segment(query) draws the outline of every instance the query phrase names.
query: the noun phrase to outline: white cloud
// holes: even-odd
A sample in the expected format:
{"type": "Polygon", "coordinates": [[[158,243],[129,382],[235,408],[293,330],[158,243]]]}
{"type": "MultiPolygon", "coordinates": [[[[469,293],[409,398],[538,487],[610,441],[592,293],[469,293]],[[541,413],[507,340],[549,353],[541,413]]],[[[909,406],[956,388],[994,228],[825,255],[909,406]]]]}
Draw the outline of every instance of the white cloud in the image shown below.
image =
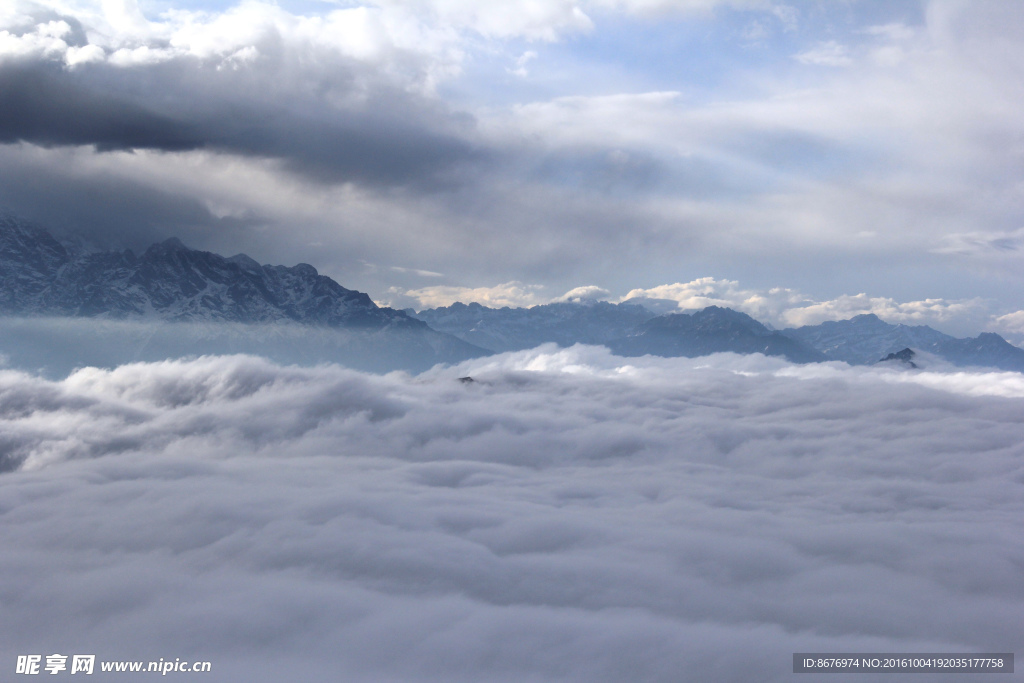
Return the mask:
{"type": "Polygon", "coordinates": [[[87,45],[79,47],[69,47],[66,52],[64,58],[69,67],[74,67],[80,64],[91,63],[103,61],[106,57],[105,51],[97,45],[87,45]]]}
{"type": "Polygon", "coordinates": [[[608,8],[642,15],[679,13],[686,14],[708,14],[720,6],[742,9],[768,10],[773,9],[771,3],[766,0],[590,0],[589,4],[599,7],[608,8]]]}
{"type": "Polygon", "coordinates": [[[0,633],[2,659],[33,652],[89,652],[101,659],[209,659],[217,680],[671,680],[790,681],[792,651],[1013,651],[1022,639],[1019,557],[1022,377],[1013,373],[904,373],[834,364],[798,368],[774,359],[725,355],[699,359],[617,359],[601,349],[577,347],[506,354],[419,376],[366,376],[336,367],[280,368],[250,357],[216,358],[82,371],[59,383],[0,371],[0,419],[5,457],[29,457],[26,470],[0,474],[0,589],[7,597],[0,633]]]}
{"type": "Polygon", "coordinates": [[[475,303],[494,308],[506,306],[514,308],[524,308],[556,302],[582,302],[607,300],[610,296],[610,291],[594,285],[575,287],[562,295],[553,297],[545,293],[546,287],[539,285],[534,285],[513,281],[490,287],[437,286],[415,289],[392,288],[389,293],[390,299],[385,300],[387,305],[401,308],[412,307],[418,310],[450,305],[455,302],[468,303],[475,303]]]}
{"type": "Polygon", "coordinates": [[[932,250],[936,253],[982,256],[1006,255],[1014,256],[1024,248],[1024,227],[1013,231],[996,231],[957,233],[947,235],[942,238],[939,245],[932,250]]]}
{"type": "MultiPolygon", "coordinates": [[[[321,61],[316,54],[319,50],[372,64],[412,89],[431,90],[439,81],[458,73],[464,56],[459,35],[450,26],[431,24],[399,6],[394,8],[366,6],[338,9],[319,15],[292,14],[274,3],[244,1],[221,12],[169,10],[152,22],[145,19],[133,0],[104,2],[101,7],[89,2],[79,7],[54,6],[55,11],[64,11],[83,23],[90,45],[70,47],[63,39],[71,27],[65,22],[47,21],[20,35],[0,30],[0,56],[37,54],[48,57],[61,56],[68,65],[105,59],[121,67],[144,66],[189,56],[230,66],[241,54],[252,60],[262,49],[290,51],[302,55],[311,66],[321,61]]],[[[23,15],[7,17],[7,26],[25,21],[23,15]]]]}
{"type": "Polygon", "coordinates": [[[20,35],[14,34],[7,30],[0,30],[0,60],[11,57],[49,57],[65,53],[68,49],[68,45],[63,39],[71,29],[67,22],[61,21],[47,21],[36,26],[34,31],[24,33],[20,35]]]}
{"type": "Polygon", "coordinates": [[[391,266],[390,270],[401,273],[413,274],[422,277],[443,277],[443,274],[432,271],[394,266],[391,266]]]}
{"type": "Polygon", "coordinates": [[[1024,334],[1024,310],[1017,311],[1000,316],[996,318],[996,322],[1008,329],[1018,334],[1024,334]]]}
{"type": "Polygon", "coordinates": [[[373,3],[388,7],[400,7],[420,12],[427,11],[442,21],[456,27],[469,29],[485,37],[502,39],[520,37],[532,40],[555,41],[563,34],[591,30],[593,23],[580,6],[571,0],[514,0],[510,2],[493,3],[477,2],[473,0],[377,0],[373,3]]]}
{"type": "Polygon", "coordinates": [[[904,23],[894,22],[889,24],[870,26],[863,30],[864,33],[894,42],[906,42],[918,37],[920,31],[904,23]]]}
{"type": "Polygon", "coordinates": [[[662,135],[670,128],[678,125],[684,113],[679,105],[681,93],[669,91],[599,96],[571,96],[519,105],[506,114],[496,113],[482,121],[495,135],[508,136],[519,134],[539,137],[548,145],[587,145],[600,144],[607,147],[647,147],[657,145],[659,135],[663,144],[675,148],[679,135],[662,135]]]}
{"type": "Polygon", "coordinates": [[[300,37],[316,43],[327,44],[364,59],[379,59],[382,53],[396,48],[436,54],[453,50],[473,35],[495,40],[523,39],[551,42],[573,34],[591,31],[595,25],[586,12],[591,8],[640,15],[672,13],[707,13],[719,5],[772,12],[787,22],[790,8],[784,5],[775,7],[762,0],[600,0],[516,0],[498,3],[467,0],[370,0],[315,14],[293,13],[273,3],[256,0],[244,0],[219,11],[167,9],[151,20],[144,17],[137,0],[84,0],[80,2],[49,0],[39,3],[15,0],[6,12],[0,13],[0,25],[24,24],[40,6],[75,17],[85,25],[91,41],[113,50],[169,42],[176,49],[198,56],[221,55],[236,48],[257,43],[268,30],[288,39],[300,37]]]}
{"type": "Polygon", "coordinates": [[[403,308],[411,306],[418,309],[432,308],[449,305],[456,302],[468,303],[474,302],[490,307],[528,307],[548,302],[548,298],[542,295],[544,286],[512,281],[490,287],[435,286],[416,289],[404,290],[393,288],[389,293],[389,305],[403,308]]]}
{"type": "Polygon", "coordinates": [[[946,325],[952,322],[963,328],[972,324],[980,328],[989,317],[989,303],[980,299],[960,300],[930,299],[918,301],[900,302],[888,297],[870,297],[865,294],[843,295],[830,300],[817,301],[793,289],[778,287],[765,290],[744,289],[735,281],[704,277],[685,283],[677,283],[630,291],[620,300],[649,299],[645,304],[662,313],[699,310],[708,306],[723,306],[744,312],[755,318],[778,327],[813,325],[829,320],[845,320],[857,315],[872,313],[890,323],[946,325]]]}
{"type": "Polygon", "coordinates": [[[780,22],[783,26],[784,30],[788,32],[796,31],[799,26],[799,20],[800,14],[796,7],[789,5],[776,5],[772,7],[771,12],[780,22]]]}
{"type": "Polygon", "coordinates": [[[529,307],[553,302],[603,300],[640,303],[658,314],[697,311],[713,305],[741,311],[776,328],[814,325],[833,320],[845,320],[861,314],[873,314],[892,324],[929,325],[958,334],[975,335],[984,328],[1016,332],[1014,313],[996,318],[990,302],[980,298],[953,300],[938,298],[913,301],[899,301],[890,297],[873,297],[866,294],[843,295],[827,300],[817,300],[792,288],[776,287],[765,289],[743,288],[738,281],[703,277],[687,282],[632,289],[620,297],[614,297],[607,289],[592,285],[577,287],[560,296],[547,295],[545,287],[512,282],[490,287],[469,287],[439,286],[408,290],[393,287],[386,305],[422,309],[449,305],[457,301],[464,303],[476,302],[489,307],[529,307]]]}
{"type": "Polygon", "coordinates": [[[527,68],[527,64],[538,57],[537,52],[531,50],[523,53],[516,61],[516,69],[509,69],[508,72],[525,79],[530,73],[527,68]]]}
{"type": "MultiPolygon", "coordinates": [[[[779,320],[784,310],[807,301],[805,297],[790,289],[774,288],[766,292],[742,289],[737,281],[719,280],[712,277],[702,277],[686,283],[667,284],[645,289],[632,289],[620,300],[639,299],[651,299],[648,305],[657,307],[657,301],[675,302],[677,311],[691,311],[713,306],[727,307],[745,312],[753,317],[773,323],[779,320]]],[[[670,308],[661,307],[663,312],[675,312],[670,308]]]]}
{"type": "MultiPolygon", "coordinates": [[[[554,41],[569,35],[592,31],[596,26],[588,13],[596,11],[610,11],[643,16],[678,15],[708,15],[716,8],[722,6],[746,10],[777,11],[768,0],[514,0],[503,2],[480,2],[472,0],[372,0],[372,4],[388,8],[398,8],[431,16],[435,19],[463,29],[468,29],[485,37],[502,39],[521,37],[529,40],[554,41]]],[[[777,13],[781,18],[787,15],[785,6],[779,6],[777,13]]]]}
{"type": "Polygon", "coordinates": [[[922,324],[947,323],[954,320],[987,318],[986,303],[979,299],[952,301],[941,299],[928,299],[919,301],[899,302],[887,297],[870,297],[862,293],[855,295],[845,295],[832,300],[813,303],[784,311],[782,315],[783,319],[794,325],[816,324],[828,320],[840,320],[863,314],[872,313],[891,323],[922,324]]]}
{"type": "Polygon", "coordinates": [[[820,42],[814,48],[797,54],[793,57],[801,63],[810,65],[835,67],[848,66],[852,63],[847,46],[835,42],[834,40],[820,42]]]}
{"type": "Polygon", "coordinates": [[[587,285],[574,288],[554,300],[560,302],[575,302],[602,301],[607,300],[610,296],[610,291],[594,285],[587,285]]]}
{"type": "Polygon", "coordinates": [[[1011,342],[1019,346],[1024,346],[1024,310],[1020,310],[994,317],[989,326],[989,330],[999,332],[1011,342]]]}

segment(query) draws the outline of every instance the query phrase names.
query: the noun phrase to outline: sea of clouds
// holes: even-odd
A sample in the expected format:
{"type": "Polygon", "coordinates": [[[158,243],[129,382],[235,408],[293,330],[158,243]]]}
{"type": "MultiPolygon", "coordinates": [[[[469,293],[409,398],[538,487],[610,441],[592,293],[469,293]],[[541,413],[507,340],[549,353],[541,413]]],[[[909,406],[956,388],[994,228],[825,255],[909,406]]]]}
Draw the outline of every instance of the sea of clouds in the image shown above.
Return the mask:
{"type": "MultiPolygon", "coordinates": [[[[420,374],[369,375],[336,366],[284,367],[247,355],[81,369],[58,381],[13,370],[0,370],[0,604],[0,666],[12,675],[16,654],[96,654],[98,660],[207,660],[215,681],[790,681],[793,652],[1024,652],[1024,377],[1016,373],[922,372],[828,364],[797,366],[759,356],[719,355],[696,359],[618,359],[601,348],[544,346],[420,374]]],[[[893,676],[828,676],[829,681],[893,680],[893,676]]],[[[949,679],[916,674],[914,681],[949,679]]]]}

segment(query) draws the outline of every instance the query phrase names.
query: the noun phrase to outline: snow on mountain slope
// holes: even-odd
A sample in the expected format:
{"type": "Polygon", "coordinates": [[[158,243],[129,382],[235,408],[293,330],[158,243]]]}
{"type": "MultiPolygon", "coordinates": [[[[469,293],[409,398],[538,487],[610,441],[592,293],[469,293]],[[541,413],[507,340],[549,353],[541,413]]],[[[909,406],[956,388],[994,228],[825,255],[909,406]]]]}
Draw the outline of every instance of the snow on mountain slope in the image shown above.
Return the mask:
{"type": "MultiPolygon", "coordinates": [[[[401,311],[379,307],[364,293],[345,288],[310,265],[262,265],[242,253],[231,257],[190,249],[174,238],[152,246],[139,256],[130,251],[91,251],[59,242],[46,231],[9,215],[0,214],[0,314],[23,318],[68,317],[111,320],[243,325],[230,332],[129,332],[127,336],[147,339],[142,358],[154,359],[158,348],[169,354],[224,353],[266,353],[279,362],[314,362],[332,360],[371,370],[424,369],[437,362],[453,362],[486,354],[534,348],[544,343],[605,345],[620,355],[697,356],[721,352],[761,353],[800,362],[838,360],[857,365],[869,364],[907,347],[928,352],[958,366],[977,366],[1024,372],[1024,352],[992,332],[960,340],[925,326],[890,325],[873,314],[776,332],[743,313],[713,306],[695,313],[659,315],[638,304],[604,302],[556,303],[526,308],[488,308],[474,302],[421,311],[401,311]],[[290,336],[266,326],[290,324],[345,331],[343,335],[324,332],[315,339],[305,332],[279,347],[265,342],[290,336]],[[257,337],[245,325],[264,326],[257,337]],[[374,339],[358,337],[357,332],[373,333],[374,339]]],[[[64,354],[53,366],[94,362],[107,354],[84,355],[85,345],[53,345],[46,337],[46,323],[0,322],[0,350],[17,362],[38,358],[37,347],[64,354]]],[[[106,333],[77,331],[100,345],[106,333]]]]}
{"type": "Polygon", "coordinates": [[[439,362],[455,362],[482,355],[487,351],[434,329],[394,309],[378,307],[365,293],[347,289],[306,263],[293,266],[261,265],[243,253],[229,258],[188,248],[175,238],[152,246],[139,257],[132,252],[91,252],[66,247],[44,230],[9,215],[0,215],[0,314],[0,349],[15,365],[66,369],[85,364],[110,364],[207,353],[258,353],[282,362],[341,362],[357,368],[378,371],[399,369],[424,370],[439,362]],[[126,323],[116,335],[97,323],[96,319],[126,323]],[[160,327],[171,322],[199,325],[193,329],[160,327]],[[59,323],[64,318],[93,320],[92,324],[59,323]]]}

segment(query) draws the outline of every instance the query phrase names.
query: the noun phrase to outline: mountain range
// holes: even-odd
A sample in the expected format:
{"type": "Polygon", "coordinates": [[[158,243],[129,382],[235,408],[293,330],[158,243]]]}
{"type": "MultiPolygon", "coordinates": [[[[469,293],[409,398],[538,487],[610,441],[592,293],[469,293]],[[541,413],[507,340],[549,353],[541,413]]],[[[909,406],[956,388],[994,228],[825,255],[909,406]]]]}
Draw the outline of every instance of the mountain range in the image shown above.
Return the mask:
{"type": "Polygon", "coordinates": [[[595,301],[539,305],[529,308],[488,308],[477,303],[452,305],[418,312],[407,308],[405,312],[427,323],[432,327],[493,351],[511,351],[532,348],[549,341],[566,347],[576,343],[604,345],[620,356],[639,356],[646,355],[694,357],[724,351],[744,354],[757,353],[784,357],[798,363],[828,360],[826,356],[804,343],[771,330],[748,315],[730,309],[713,306],[691,314],[681,313],[658,315],[643,306],[627,302],[618,304],[595,301]]]}
{"type": "Polygon", "coordinates": [[[437,363],[451,363],[490,353],[456,337],[438,332],[401,311],[377,306],[367,294],[345,288],[306,263],[293,266],[261,265],[244,254],[228,257],[188,248],[175,238],[156,244],[137,257],[132,251],[90,251],[62,243],[45,230],[9,215],[0,215],[0,314],[9,317],[0,324],[0,351],[19,366],[52,366],[55,358],[73,366],[162,359],[170,356],[244,352],[261,353],[282,362],[339,362],[370,371],[424,370],[437,363]],[[101,319],[104,325],[74,324],[83,319],[101,319]],[[40,318],[70,318],[59,326],[40,318]],[[74,343],[62,342],[67,334],[77,337],[74,343]]]}
{"type": "Polygon", "coordinates": [[[491,308],[475,303],[404,312],[376,305],[367,294],[344,287],[306,263],[294,266],[262,265],[244,254],[228,257],[188,248],[175,238],[156,244],[142,253],[91,250],[60,241],[44,229],[7,214],[0,214],[0,350],[11,364],[59,373],[85,364],[114,365],[130,361],[215,353],[257,353],[285,363],[338,362],[370,371],[423,370],[437,363],[451,363],[492,353],[528,349],[544,343],[605,345],[619,356],[700,356],[718,352],[761,353],[799,363],[834,360],[869,365],[910,347],[938,357],[954,365],[989,367],[1024,372],[1024,351],[991,332],[961,340],[928,327],[886,323],[873,314],[792,329],[774,330],[743,313],[715,305],[696,312],[659,314],[639,303],[594,301],[554,303],[526,308],[491,308]]]}
{"type": "Polygon", "coordinates": [[[877,361],[886,355],[908,347],[926,351],[958,366],[973,366],[992,367],[1024,373],[1024,351],[994,333],[982,333],[973,338],[955,338],[926,326],[911,326],[887,323],[873,314],[862,314],[845,321],[827,321],[817,325],[784,330],[780,333],[820,350],[829,360],[839,360],[852,364],[869,364],[877,361]]]}
{"type": "Polygon", "coordinates": [[[532,348],[543,342],[556,342],[563,346],[580,343],[605,345],[619,356],[657,355],[694,357],[717,352],[754,353],[783,357],[795,363],[841,361],[854,365],[873,364],[907,347],[917,348],[957,366],[990,367],[1024,373],[1024,351],[994,333],[982,333],[976,337],[959,339],[928,327],[886,323],[873,314],[858,315],[851,319],[775,331],[746,314],[731,309],[713,306],[691,313],[657,314],[643,306],[628,302],[617,304],[605,302],[556,303],[525,308],[488,308],[476,303],[451,305],[417,312],[409,308],[404,311],[437,329],[493,351],[510,351],[532,348]]]}

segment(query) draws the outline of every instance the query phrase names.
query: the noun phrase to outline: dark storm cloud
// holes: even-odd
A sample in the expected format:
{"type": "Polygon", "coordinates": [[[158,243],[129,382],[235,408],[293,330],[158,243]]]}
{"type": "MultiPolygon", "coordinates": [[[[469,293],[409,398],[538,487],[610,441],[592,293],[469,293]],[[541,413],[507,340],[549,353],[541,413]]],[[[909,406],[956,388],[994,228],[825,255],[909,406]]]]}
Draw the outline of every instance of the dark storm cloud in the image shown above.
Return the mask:
{"type": "Polygon", "coordinates": [[[149,148],[178,151],[198,148],[204,145],[203,137],[187,123],[156,112],[125,94],[104,92],[81,82],[79,73],[71,73],[57,62],[11,61],[0,67],[0,89],[5,94],[0,103],[0,142],[28,141],[46,146],[67,145],[94,145],[101,151],[116,149],[149,148]]]}
{"type": "Polygon", "coordinates": [[[0,633],[4,667],[16,653],[94,652],[100,657],[210,659],[218,680],[370,680],[789,681],[793,651],[1021,651],[1021,591],[1022,380],[1014,373],[899,373],[834,365],[803,369],[765,358],[615,359],[599,348],[548,348],[472,362],[419,376],[371,377],[335,367],[283,368],[246,356],[131,365],[107,372],[88,368],[57,383],[14,372],[0,372],[0,420],[8,453],[26,460],[26,470],[0,475],[0,590],[6,598],[0,633]]]}
{"type": "Polygon", "coordinates": [[[440,184],[463,164],[480,160],[481,154],[467,138],[473,123],[466,117],[449,113],[443,106],[390,85],[367,67],[335,57],[316,68],[301,69],[288,55],[270,55],[249,63],[225,63],[184,56],[149,65],[115,66],[105,63],[85,64],[69,69],[54,61],[42,59],[9,59],[0,64],[0,142],[27,142],[43,146],[92,145],[101,151],[141,149],[168,151],[207,150],[283,160],[290,169],[321,181],[352,181],[377,185],[440,184]]]}
{"type": "Polygon", "coordinates": [[[13,145],[0,148],[0,166],[5,170],[0,186],[0,206],[47,229],[59,237],[85,241],[89,245],[106,249],[130,248],[137,252],[169,237],[177,237],[194,247],[219,248],[235,254],[247,228],[265,223],[264,219],[253,212],[240,216],[215,216],[201,200],[126,175],[116,176],[101,172],[85,173],[70,173],[60,157],[41,159],[13,145]]]}

